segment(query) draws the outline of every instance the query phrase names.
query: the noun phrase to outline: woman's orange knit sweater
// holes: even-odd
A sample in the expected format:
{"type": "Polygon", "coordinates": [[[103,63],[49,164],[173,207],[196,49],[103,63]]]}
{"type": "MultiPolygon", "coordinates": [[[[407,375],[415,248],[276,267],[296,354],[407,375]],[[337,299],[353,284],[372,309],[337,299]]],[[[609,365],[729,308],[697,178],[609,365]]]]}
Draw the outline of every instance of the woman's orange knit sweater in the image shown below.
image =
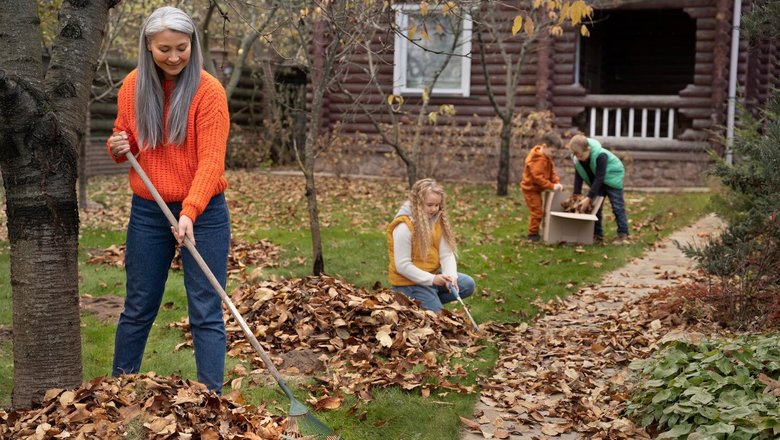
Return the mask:
{"type": "MultiPolygon", "coordinates": [[[[226,147],[230,125],[227,101],[224,89],[218,80],[205,71],[201,72],[201,82],[191,102],[188,117],[186,138],[183,145],[164,144],[144,149],[138,154],[135,101],[137,71],[133,70],[125,78],[118,94],[118,111],[113,132],[126,131],[131,146],[131,150],[165,202],[182,202],[181,215],[186,215],[194,221],[203,211],[212,197],[225,191],[227,184],[224,174],[226,147]]],[[[146,188],[139,175],[131,167],[129,180],[132,191],[137,195],[153,201],[153,196],[146,188]]],[[[169,100],[175,85],[173,81],[164,81],[164,116],[167,120],[169,100]]],[[[126,161],[126,157],[111,156],[118,163],[126,161]]]]}

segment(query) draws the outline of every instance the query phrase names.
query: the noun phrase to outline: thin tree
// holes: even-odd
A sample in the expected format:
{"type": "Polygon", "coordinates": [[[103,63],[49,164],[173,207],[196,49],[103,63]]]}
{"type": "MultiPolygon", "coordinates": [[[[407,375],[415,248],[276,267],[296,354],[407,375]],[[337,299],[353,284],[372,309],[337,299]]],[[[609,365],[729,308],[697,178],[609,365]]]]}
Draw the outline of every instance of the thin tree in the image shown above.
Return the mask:
{"type": "Polygon", "coordinates": [[[328,91],[332,88],[339,71],[343,67],[340,63],[356,45],[360,41],[364,40],[367,23],[366,14],[373,10],[371,5],[379,2],[364,0],[333,0],[329,1],[307,0],[281,2],[286,22],[285,27],[293,32],[293,37],[297,43],[297,53],[294,57],[303,62],[308,71],[311,97],[305,110],[307,116],[304,145],[298,145],[294,143],[297,159],[305,180],[305,194],[309,216],[312,245],[313,266],[312,270],[314,275],[323,274],[325,269],[321,237],[315,180],[315,168],[317,157],[332,143],[327,132],[323,128],[323,115],[328,91]]]}
{"type": "MultiPolygon", "coordinates": [[[[537,69],[539,61],[544,61],[545,53],[538,53],[539,41],[546,38],[563,35],[565,25],[576,27],[583,35],[588,35],[588,31],[583,21],[593,13],[592,7],[582,0],[534,0],[530,2],[510,3],[498,0],[484,1],[483,6],[475,11],[475,33],[477,37],[480,60],[486,85],[486,92],[490,102],[501,122],[499,157],[496,194],[503,197],[508,194],[513,121],[518,110],[518,88],[520,81],[522,67],[527,63],[530,54],[537,54],[537,69]],[[505,71],[504,80],[503,104],[499,104],[499,93],[489,72],[490,58],[492,54],[487,50],[496,51],[505,71]],[[519,43],[519,50],[514,48],[519,43]]],[[[537,85],[540,93],[546,93],[546,85],[537,85]]]]}
{"type": "Polygon", "coordinates": [[[0,168],[6,191],[7,224],[11,251],[11,284],[13,295],[13,330],[14,386],[11,403],[15,408],[31,406],[50,387],[77,387],[82,381],[77,257],[79,218],[76,188],[78,147],[83,134],[86,111],[109,10],[117,2],[106,0],[64,2],[59,13],[59,23],[45,76],[40,39],[41,32],[37,1],[31,0],[6,0],[0,9],[0,91],[0,168]]]}

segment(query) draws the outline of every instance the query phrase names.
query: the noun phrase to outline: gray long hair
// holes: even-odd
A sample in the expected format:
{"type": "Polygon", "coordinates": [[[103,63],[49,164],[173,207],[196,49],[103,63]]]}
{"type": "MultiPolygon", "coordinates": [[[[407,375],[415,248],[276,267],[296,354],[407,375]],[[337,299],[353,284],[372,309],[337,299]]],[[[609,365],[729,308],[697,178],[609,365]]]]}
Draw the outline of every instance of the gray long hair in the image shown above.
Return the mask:
{"type": "Polygon", "coordinates": [[[167,141],[177,145],[183,144],[187,134],[187,122],[190,104],[200,83],[203,61],[197,29],[191,17],[180,9],[173,7],[162,7],[157,9],[146,19],[140,32],[135,101],[136,120],[138,137],[137,141],[140,148],[153,148],[162,144],[165,138],[164,130],[167,125],[167,141]],[[169,30],[189,35],[191,39],[191,53],[188,64],[177,77],[169,108],[167,124],[163,121],[164,111],[163,105],[164,95],[160,75],[157,70],[152,54],[148,49],[148,41],[158,33],[169,30]]]}

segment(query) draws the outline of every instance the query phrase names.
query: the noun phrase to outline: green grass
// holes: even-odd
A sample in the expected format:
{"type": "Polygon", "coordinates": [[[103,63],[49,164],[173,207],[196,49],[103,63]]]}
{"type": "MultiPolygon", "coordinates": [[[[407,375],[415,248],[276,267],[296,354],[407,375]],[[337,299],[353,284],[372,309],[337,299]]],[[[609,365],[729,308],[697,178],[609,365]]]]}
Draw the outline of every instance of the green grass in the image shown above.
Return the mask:
{"type": "MultiPolygon", "coordinates": [[[[497,198],[491,185],[446,184],[448,210],[459,241],[459,270],[471,274],[478,282],[478,293],[466,301],[476,321],[517,322],[531,319],[536,312],[531,302],[537,298],[548,299],[570,294],[640,255],[649,244],[707,213],[708,193],[625,194],[633,241],[630,245],[552,246],[526,243],[527,214],[518,189],[513,187],[509,197],[497,198]]],[[[403,182],[377,183],[354,181],[345,184],[326,179],[320,187],[320,208],[323,221],[322,236],[326,272],[362,287],[370,287],[378,282],[387,287],[387,254],[384,228],[405,196],[403,182]]],[[[316,415],[348,439],[456,439],[461,426],[457,416],[471,417],[477,396],[433,390],[429,398],[421,398],[419,390],[409,392],[395,388],[374,391],[374,401],[360,404],[348,395],[341,409],[316,415]]],[[[282,247],[280,267],[264,270],[265,276],[300,277],[311,274],[311,246],[306,209],[298,177],[286,177],[296,182],[234,173],[228,180],[239,182],[228,191],[235,237],[246,240],[267,239],[282,247]],[[261,182],[248,189],[241,180],[261,182]]],[[[195,378],[194,357],[190,349],[173,350],[183,340],[181,330],[166,327],[186,315],[186,299],[180,272],[170,273],[162,309],[153,328],[143,363],[143,370],[195,378]]],[[[119,268],[86,264],[87,251],[124,243],[124,232],[119,227],[84,227],[80,241],[80,294],[124,296],[124,271],[119,268]]],[[[82,318],[84,380],[110,374],[115,322],[101,322],[87,313],[82,318]]],[[[9,281],[9,247],[7,241],[0,241],[0,325],[11,328],[11,289],[9,281]]],[[[253,386],[241,388],[250,404],[268,403],[270,409],[283,415],[290,405],[275,385],[253,386]]],[[[11,344],[7,341],[0,344],[0,408],[10,405],[13,374],[11,344]]],[[[497,357],[497,349],[489,344],[473,359],[458,359],[471,372],[465,383],[474,385],[477,376],[488,375],[497,357]]],[[[117,200],[126,203],[130,197],[119,197],[102,189],[119,187],[114,180],[90,182],[94,198],[109,206],[117,200]]],[[[615,223],[608,206],[605,210],[605,230],[607,243],[615,236],[615,223]]],[[[307,398],[302,387],[295,387],[301,401],[307,398]]],[[[228,358],[228,369],[237,362],[228,358]]]]}

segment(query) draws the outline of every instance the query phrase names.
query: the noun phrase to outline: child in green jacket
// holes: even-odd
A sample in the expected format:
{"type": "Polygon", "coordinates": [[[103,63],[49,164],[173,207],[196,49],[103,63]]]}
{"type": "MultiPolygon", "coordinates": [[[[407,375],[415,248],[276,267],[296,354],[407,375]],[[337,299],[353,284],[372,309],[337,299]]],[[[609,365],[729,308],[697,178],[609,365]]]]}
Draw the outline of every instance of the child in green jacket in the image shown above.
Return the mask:
{"type": "MultiPolygon", "coordinates": [[[[573,194],[581,194],[583,181],[589,185],[589,190],[586,197],[581,201],[578,207],[584,211],[588,211],[594,199],[599,196],[603,196],[609,199],[617,224],[617,243],[627,240],[629,236],[628,224],[623,195],[624,166],[617,156],[603,147],[597,140],[580,135],[575,135],[566,146],[572,153],[572,159],[576,168],[573,190],[573,194]]],[[[595,225],[594,238],[597,242],[603,241],[602,214],[600,208],[596,215],[598,219],[595,225]]]]}

